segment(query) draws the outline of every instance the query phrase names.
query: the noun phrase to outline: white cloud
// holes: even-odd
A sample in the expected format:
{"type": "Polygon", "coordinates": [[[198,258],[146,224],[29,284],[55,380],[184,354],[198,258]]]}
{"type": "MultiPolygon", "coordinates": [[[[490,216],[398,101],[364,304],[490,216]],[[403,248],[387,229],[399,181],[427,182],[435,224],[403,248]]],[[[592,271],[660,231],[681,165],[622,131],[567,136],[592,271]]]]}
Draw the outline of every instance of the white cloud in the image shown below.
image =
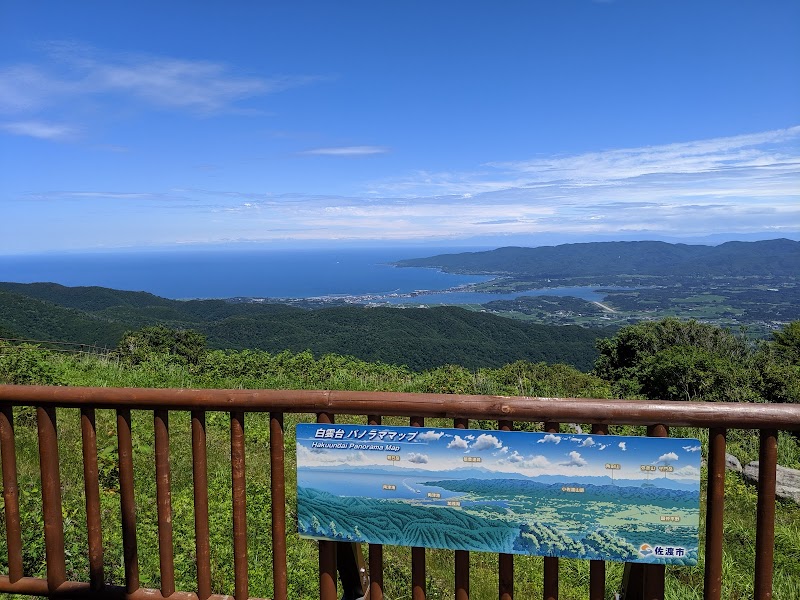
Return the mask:
{"type": "Polygon", "coordinates": [[[544,437],[537,440],[537,443],[549,443],[551,442],[557,444],[561,441],[562,437],[557,435],[551,434],[546,434],[544,437]]]}
{"type": "Polygon", "coordinates": [[[573,451],[569,453],[570,460],[564,463],[559,463],[563,466],[572,466],[581,467],[586,465],[587,461],[581,457],[580,453],[576,451],[573,451]]]}
{"type": "Polygon", "coordinates": [[[800,223],[800,126],[781,130],[649,147],[607,150],[568,156],[551,156],[528,161],[490,163],[472,172],[416,172],[404,178],[370,183],[369,192],[378,197],[403,197],[417,214],[427,212],[431,235],[436,223],[442,229],[458,235],[528,235],[557,232],[583,236],[627,232],[654,232],[671,236],[705,235],[711,232],[753,232],[771,228],[777,233],[796,230],[800,223]]]}
{"type": "Polygon", "coordinates": [[[480,434],[472,444],[471,448],[478,451],[501,448],[502,444],[495,436],[488,434],[480,434]]]}
{"type": "Polygon", "coordinates": [[[723,171],[732,167],[760,167],[777,162],[776,159],[797,158],[764,147],[796,140],[800,132],[800,125],[790,128],[751,134],[637,148],[617,149],[567,156],[501,163],[489,163],[493,166],[515,172],[534,174],[534,181],[550,181],[564,180],[585,184],[632,178],[661,173],[673,174],[678,173],[686,174],[707,173],[713,171],[723,171]]]}
{"type": "Polygon", "coordinates": [[[534,469],[543,469],[551,466],[551,464],[545,456],[539,455],[534,455],[523,461],[522,461],[521,465],[523,468],[534,469]]]}
{"type": "Polygon", "coordinates": [[[686,478],[694,479],[699,478],[700,472],[695,466],[687,465],[670,473],[670,477],[675,478],[681,479],[686,478]]]}
{"type": "Polygon", "coordinates": [[[544,469],[552,466],[552,465],[547,458],[541,455],[533,455],[526,458],[525,456],[514,450],[508,457],[498,460],[498,464],[503,465],[511,465],[515,471],[522,469],[544,469]]]}
{"type": "Polygon", "coordinates": [[[22,121],[20,122],[9,122],[0,124],[0,129],[12,134],[16,135],[32,137],[40,139],[53,140],[58,141],[71,139],[77,134],[77,130],[71,126],[60,124],[49,123],[38,121],[22,121]]]}
{"type": "Polygon", "coordinates": [[[590,447],[595,445],[595,443],[591,437],[587,437],[582,443],[581,446],[584,447],[590,447]]]}
{"type": "Polygon", "coordinates": [[[673,452],[669,452],[662,455],[658,458],[656,462],[669,462],[676,461],[679,459],[678,455],[673,452]]]}
{"type": "Polygon", "coordinates": [[[134,98],[150,106],[169,109],[187,109],[196,113],[208,114],[231,109],[239,100],[276,93],[295,87],[321,81],[322,77],[302,75],[259,76],[237,72],[226,63],[206,60],[193,60],[164,56],[101,53],[93,48],[69,43],[52,43],[47,45],[47,66],[20,64],[0,69],[0,112],[30,112],[84,98],[99,100],[112,98],[114,102],[127,101],[134,98]]]}
{"type": "Polygon", "coordinates": [[[307,155],[329,156],[342,157],[350,157],[365,156],[388,153],[389,149],[385,147],[377,146],[362,145],[359,146],[325,147],[308,150],[300,153],[307,155]]]}
{"type": "Polygon", "coordinates": [[[693,446],[689,445],[681,447],[687,452],[697,452],[701,450],[701,446],[697,445],[693,446]]]}
{"type": "Polygon", "coordinates": [[[418,435],[416,439],[423,441],[438,441],[444,434],[444,432],[438,432],[430,430],[418,435]]]}
{"type": "Polygon", "coordinates": [[[598,450],[601,451],[608,447],[608,444],[601,444],[598,446],[598,450]]]}
{"type": "Polygon", "coordinates": [[[619,442],[618,446],[622,451],[626,451],[627,450],[626,446],[626,442],[619,442]]]}
{"type": "Polygon", "coordinates": [[[504,459],[504,462],[513,463],[519,463],[523,461],[524,460],[524,456],[520,454],[515,450],[509,455],[508,459],[504,459]]]}
{"type": "MultiPolygon", "coordinates": [[[[600,152],[577,156],[538,159],[553,165],[532,171],[531,161],[517,170],[486,167],[471,173],[416,173],[406,180],[368,183],[364,191],[348,195],[272,194],[259,190],[152,190],[143,195],[176,209],[173,200],[179,199],[185,209],[151,244],[171,244],[177,241],[210,243],[238,239],[256,242],[292,240],[336,241],[381,240],[447,241],[477,236],[502,246],[501,238],[518,245],[557,235],[569,242],[607,236],[658,239],[666,237],[704,236],[713,233],[739,234],[767,232],[769,237],[793,236],[800,228],[800,126],[783,130],[682,144],[600,152]],[[577,165],[592,164],[585,178],[577,165]],[[677,158],[674,171],[667,168],[670,155],[677,158]]],[[[123,246],[140,244],[139,233],[110,220],[96,230],[97,241],[89,245],[123,246]]],[[[35,222],[13,233],[16,241],[6,240],[9,247],[27,247],[36,232],[35,222]]],[[[54,124],[64,119],[41,119],[37,117],[6,121],[54,124]]],[[[78,92],[56,86],[47,91],[60,98],[78,92]]],[[[36,199],[60,199],[66,192],[39,193],[36,199]]],[[[42,128],[39,132],[54,139],[66,131],[42,128]]],[[[117,197],[132,193],[130,189],[108,190],[117,197]]],[[[72,190],[66,193],[87,194],[93,191],[72,190]]],[[[5,90],[7,99],[17,92],[5,90]]],[[[0,80],[0,98],[4,97],[0,80]]]]}
{"type": "Polygon", "coordinates": [[[454,439],[448,443],[447,448],[450,449],[458,449],[465,450],[468,448],[468,444],[467,440],[463,439],[458,435],[454,435],[454,439]]]}
{"type": "Polygon", "coordinates": [[[429,460],[428,456],[420,453],[409,453],[408,457],[408,461],[415,464],[427,464],[429,460]]]}
{"type": "Polygon", "coordinates": [[[366,461],[366,456],[364,452],[357,452],[346,454],[339,452],[332,452],[325,450],[310,448],[298,444],[297,451],[298,459],[298,463],[302,465],[309,466],[335,464],[352,464],[366,461]]]}

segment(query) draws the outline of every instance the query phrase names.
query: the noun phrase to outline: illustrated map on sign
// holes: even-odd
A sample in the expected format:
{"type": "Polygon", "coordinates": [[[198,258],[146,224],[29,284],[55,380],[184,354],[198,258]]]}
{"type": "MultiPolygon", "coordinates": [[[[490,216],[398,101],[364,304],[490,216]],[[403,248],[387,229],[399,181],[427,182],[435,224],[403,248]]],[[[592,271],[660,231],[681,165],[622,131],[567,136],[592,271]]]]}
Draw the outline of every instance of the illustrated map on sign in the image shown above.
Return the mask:
{"type": "Polygon", "coordinates": [[[327,540],[590,559],[685,565],[697,564],[700,484],[700,443],[697,439],[666,438],[411,427],[299,424],[297,428],[298,529],[300,536],[327,540]]]}

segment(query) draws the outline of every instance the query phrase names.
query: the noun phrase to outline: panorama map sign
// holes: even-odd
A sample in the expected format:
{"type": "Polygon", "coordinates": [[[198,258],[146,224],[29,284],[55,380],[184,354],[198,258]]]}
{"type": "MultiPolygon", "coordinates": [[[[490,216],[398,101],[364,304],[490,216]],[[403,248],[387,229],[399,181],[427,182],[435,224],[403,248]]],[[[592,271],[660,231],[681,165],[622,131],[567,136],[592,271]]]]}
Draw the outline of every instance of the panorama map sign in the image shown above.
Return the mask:
{"type": "Polygon", "coordinates": [[[541,433],[417,427],[299,424],[296,430],[297,450],[298,532],[303,537],[326,540],[619,561],[685,565],[697,564],[700,484],[700,443],[697,439],[541,433]]]}

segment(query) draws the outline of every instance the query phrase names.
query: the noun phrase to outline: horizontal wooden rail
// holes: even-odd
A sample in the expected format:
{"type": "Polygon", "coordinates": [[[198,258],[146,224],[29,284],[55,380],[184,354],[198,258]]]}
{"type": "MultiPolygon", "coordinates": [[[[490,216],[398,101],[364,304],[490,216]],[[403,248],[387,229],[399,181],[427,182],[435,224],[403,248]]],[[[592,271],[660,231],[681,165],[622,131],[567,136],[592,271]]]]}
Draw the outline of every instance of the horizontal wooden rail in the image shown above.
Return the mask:
{"type": "Polygon", "coordinates": [[[289,413],[376,414],[428,418],[452,418],[554,422],[607,423],[618,425],[648,425],[656,423],[681,427],[800,430],[800,406],[791,404],[747,404],[743,403],[562,398],[509,397],[501,396],[318,390],[247,390],[124,388],[98,388],[0,385],[0,401],[16,405],[139,409],[284,412],[289,413]]]}
{"type": "MultiPolygon", "coordinates": [[[[498,429],[511,430],[516,422],[542,422],[546,431],[557,432],[562,423],[591,423],[593,435],[608,434],[608,425],[646,425],[650,435],[667,435],[669,426],[709,428],[708,483],[705,559],[705,598],[719,598],[721,589],[724,494],[724,459],[726,431],[733,429],[759,429],[761,445],[758,496],[757,556],[754,572],[755,598],[766,600],[772,596],[777,431],[800,431],[800,405],[611,400],[574,398],[547,398],[310,390],[214,390],[55,387],[0,385],[0,424],[8,574],[0,576],[0,593],[56,597],[143,600],[227,600],[232,598],[211,593],[206,411],[225,411],[230,421],[232,531],[235,599],[249,599],[245,457],[245,414],[269,411],[273,599],[288,598],[285,497],[284,414],[315,414],[319,423],[334,423],[338,415],[367,415],[367,422],[378,425],[385,416],[410,417],[410,426],[423,426],[426,418],[453,418],[455,427],[466,427],[469,419],[497,420],[498,429]],[[56,408],[80,409],[90,582],[68,581],[65,566],[56,408]],[[47,568],[47,578],[25,577],[23,571],[14,424],[14,406],[36,407],[47,568]],[[131,420],[131,410],[152,410],[154,443],[160,584],[159,590],[140,587],[131,420]],[[125,586],[107,585],[104,580],[102,536],[100,518],[95,410],[99,407],[116,411],[120,515],[125,586]],[[197,592],[176,591],[173,549],[170,440],[180,434],[191,436],[197,580],[197,592]],[[169,411],[191,412],[191,430],[182,433],[170,430],[169,411]]],[[[337,564],[341,574],[345,555],[341,543],[319,542],[320,598],[337,599],[337,564]]],[[[626,571],[628,597],[664,598],[664,567],[652,565],[626,571]]],[[[369,589],[371,599],[383,598],[383,547],[373,544],[368,551],[372,580],[366,580],[358,544],[349,548],[357,554],[353,588],[369,589]]],[[[411,597],[416,600],[427,598],[426,549],[411,548],[411,597]]],[[[514,563],[512,555],[498,556],[498,598],[514,600],[514,563]]],[[[469,552],[455,552],[455,599],[470,599],[469,552]]],[[[545,558],[543,598],[558,599],[559,561],[545,558]]],[[[605,594],[605,562],[591,562],[590,598],[600,600],[605,594]]]]}

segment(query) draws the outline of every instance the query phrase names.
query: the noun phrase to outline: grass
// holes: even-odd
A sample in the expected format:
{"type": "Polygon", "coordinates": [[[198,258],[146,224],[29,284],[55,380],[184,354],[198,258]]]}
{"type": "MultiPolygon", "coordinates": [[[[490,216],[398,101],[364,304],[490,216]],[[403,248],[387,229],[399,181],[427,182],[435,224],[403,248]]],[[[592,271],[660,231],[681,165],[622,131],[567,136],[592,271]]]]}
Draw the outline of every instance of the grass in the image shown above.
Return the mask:
{"type": "MultiPolygon", "coordinates": [[[[245,425],[250,596],[272,597],[271,503],[269,457],[269,414],[247,413],[245,425]]],[[[207,413],[209,499],[213,592],[233,594],[232,522],[229,421],[227,413],[207,413]]],[[[68,579],[88,581],[88,567],[79,412],[75,409],[57,410],[68,579]]],[[[732,472],[727,473],[725,493],[725,542],[723,560],[723,599],[753,598],[756,490],[732,472]]],[[[170,412],[170,442],[176,586],[179,590],[196,590],[190,418],[187,412],[170,412]]],[[[44,544],[35,413],[32,408],[15,408],[25,575],[45,577],[44,544]]],[[[159,588],[152,411],[132,411],[140,575],[143,587],[159,588]]],[[[124,369],[109,363],[63,361],[55,363],[61,378],[70,384],[124,387],[294,387],[289,379],[202,382],[175,364],[159,369],[124,369]]],[[[97,410],[97,428],[105,568],[108,583],[123,584],[123,571],[116,441],[115,411],[97,410]]],[[[318,598],[317,550],[315,541],[300,539],[294,531],[296,515],[294,425],[315,419],[310,414],[287,414],[285,425],[289,597],[318,598]]],[[[793,600],[800,598],[800,506],[780,500],[776,510],[774,599],[793,600]]],[[[387,546],[384,551],[385,597],[397,600],[410,599],[410,549],[387,546]]],[[[428,599],[450,599],[454,596],[453,551],[427,550],[428,599]]],[[[678,600],[703,598],[703,556],[696,567],[667,567],[666,597],[678,600]]],[[[497,596],[497,555],[471,552],[471,597],[481,599],[497,596]]],[[[560,599],[587,598],[590,567],[588,561],[560,560],[560,599]]],[[[539,597],[542,587],[542,558],[517,555],[515,559],[515,597],[539,597]]],[[[758,459],[758,438],[753,431],[730,431],[728,449],[744,463],[758,459]]],[[[800,450],[796,437],[779,435],[779,463],[800,468],[800,450]]],[[[611,599],[621,583],[623,564],[608,562],[606,596],[611,599]]],[[[389,383],[340,377],[335,383],[343,389],[373,389],[389,383]]],[[[670,435],[699,438],[706,448],[708,431],[676,427],[670,435]]],[[[612,434],[641,435],[644,428],[613,427],[612,434]]],[[[5,538],[0,538],[0,572],[7,572],[5,538]]],[[[385,418],[385,425],[405,425],[407,419],[385,418]]],[[[429,420],[428,426],[449,427],[450,421],[429,420]]],[[[492,427],[493,422],[472,422],[475,427],[492,427]]],[[[363,417],[347,421],[364,423],[363,417]]]]}

